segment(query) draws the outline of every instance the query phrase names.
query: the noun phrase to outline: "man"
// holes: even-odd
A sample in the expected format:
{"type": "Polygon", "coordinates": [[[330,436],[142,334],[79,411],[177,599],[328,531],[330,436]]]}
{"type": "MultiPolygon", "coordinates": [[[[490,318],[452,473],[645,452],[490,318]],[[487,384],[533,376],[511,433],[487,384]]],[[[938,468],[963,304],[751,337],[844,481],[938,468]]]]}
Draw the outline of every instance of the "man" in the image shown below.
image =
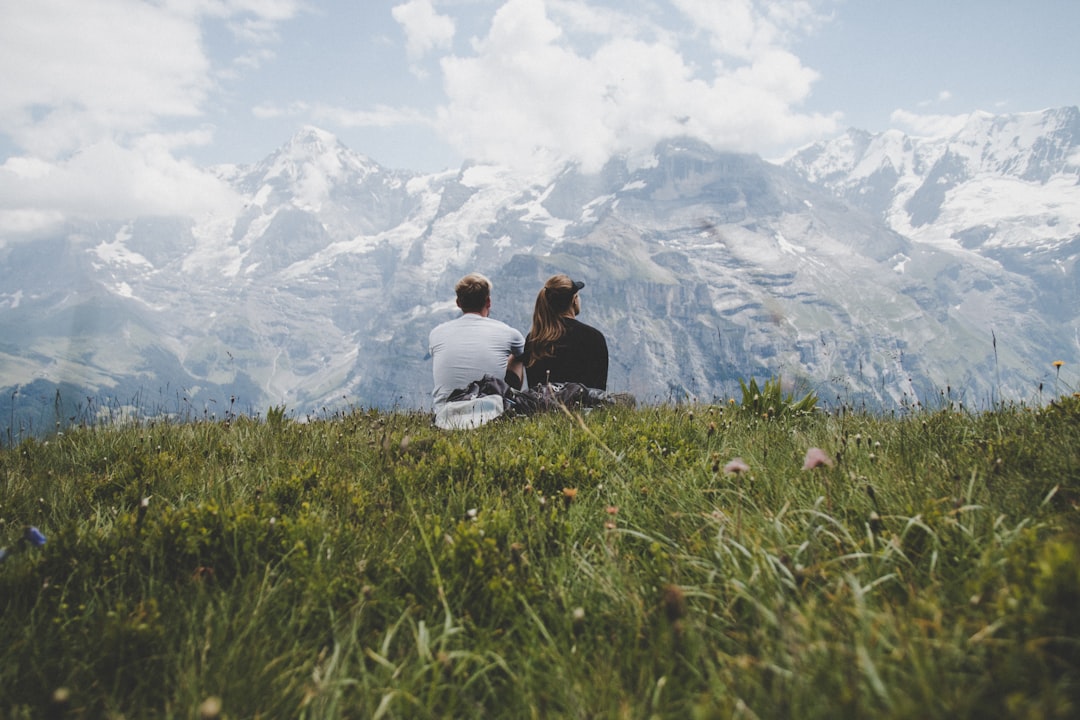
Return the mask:
{"type": "Polygon", "coordinates": [[[520,378],[523,373],[521,358],[524,351],[524,337],[519,331],[489,316],[491,307],[491,282],[480,273],[472,273],[460,279],[455,287],[457,305],[463,313],[460,317],[443,323],[431,330],[429,337],[429,347],[433,362],[433,402],[436,413],[445,405],[450,394],[457,389],[462,389],[486,375],[502,380],[508,374],[520,378]]]}

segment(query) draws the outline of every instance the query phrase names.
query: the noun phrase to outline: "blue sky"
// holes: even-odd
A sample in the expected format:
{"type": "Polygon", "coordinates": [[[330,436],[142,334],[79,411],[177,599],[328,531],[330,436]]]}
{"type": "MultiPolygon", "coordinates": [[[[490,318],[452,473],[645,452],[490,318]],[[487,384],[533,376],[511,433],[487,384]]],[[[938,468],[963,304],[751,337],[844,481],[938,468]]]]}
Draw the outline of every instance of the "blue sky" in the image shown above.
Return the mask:
{"type": "Polygon", "coordinates": [[[917,135],[946,131],[974,111],[1009,113],[1080,104],[1079,2],[1070,0],[396,0],[12,0],[0,6],[0,237],[42,229],[69,217],[225,211],[222,186],[205,168],[210,164],[255,162],[270,153],[306,124],[324,128],[385,166],[426,172],[458,167],[466,159],[527,166],[570,158],[594,167],[613,153],[644,156],[658,139],[675,134],[693,134],[722,149],[777,156],[852,126],[876,132],[894,127],[917,135]]]}

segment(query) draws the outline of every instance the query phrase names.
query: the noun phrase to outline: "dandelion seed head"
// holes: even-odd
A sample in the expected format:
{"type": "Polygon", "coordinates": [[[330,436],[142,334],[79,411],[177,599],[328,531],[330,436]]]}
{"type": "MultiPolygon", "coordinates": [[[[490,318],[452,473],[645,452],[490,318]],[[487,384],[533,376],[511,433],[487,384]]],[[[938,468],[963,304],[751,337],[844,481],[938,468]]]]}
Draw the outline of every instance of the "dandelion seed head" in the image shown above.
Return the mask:
{"type": "Polygon", "coordinates": [[[218,697],[212,696],[205,699],[199,706],[199,717],[205,720],[209,720],[220,716],[222,709],[222,700],[218,697]]]}

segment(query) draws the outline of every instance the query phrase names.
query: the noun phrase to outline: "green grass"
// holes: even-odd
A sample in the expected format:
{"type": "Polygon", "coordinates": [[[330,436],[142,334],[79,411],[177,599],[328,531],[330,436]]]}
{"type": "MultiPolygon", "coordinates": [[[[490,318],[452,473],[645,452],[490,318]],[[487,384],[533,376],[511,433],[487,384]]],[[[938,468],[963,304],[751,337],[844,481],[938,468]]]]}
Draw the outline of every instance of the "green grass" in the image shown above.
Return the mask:
{"type": "Polygon", "coordinates": [[[10,553],[0,567],[0,717],[343,718],[1076,717],[1080,709],[1080,402],[1069,396],[1044,408],[1004,407],[977,414],[949,408],[893,416],[849,412],[762,415],[734,406],[624,408],[510,420],[469,432],[438,432],[425,414],[357,412],[297,423],[278,408],[263,421],[237,416],[221,422],[151,423],[77,429],[0,450],[0,542],[10,553]],[[803,471],[804,454],[821,447],[835,463],[803,471]],[[18,541],[29,524],[49,537],[43,549],[18,541]],[[750,469],[729,475],[723,466],[738,456],[750,469]]]}

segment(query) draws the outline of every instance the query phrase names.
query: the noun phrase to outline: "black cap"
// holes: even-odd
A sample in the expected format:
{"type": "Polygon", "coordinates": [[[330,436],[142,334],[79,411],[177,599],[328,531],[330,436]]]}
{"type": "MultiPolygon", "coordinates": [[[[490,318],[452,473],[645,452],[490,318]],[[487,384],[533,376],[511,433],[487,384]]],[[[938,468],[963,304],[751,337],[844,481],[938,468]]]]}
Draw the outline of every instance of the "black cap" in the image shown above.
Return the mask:
{"type": "MultiPolygon", "coordinates": [[[[585,286],[585,282],[571,280],[572,288],[556,287],[549,287],[545,288],[545,292],[553,304],[562,305],[568,307],[574,295],[585,286]]],[[[563,309],[559,307],[559,312],[563,309]]]]}

